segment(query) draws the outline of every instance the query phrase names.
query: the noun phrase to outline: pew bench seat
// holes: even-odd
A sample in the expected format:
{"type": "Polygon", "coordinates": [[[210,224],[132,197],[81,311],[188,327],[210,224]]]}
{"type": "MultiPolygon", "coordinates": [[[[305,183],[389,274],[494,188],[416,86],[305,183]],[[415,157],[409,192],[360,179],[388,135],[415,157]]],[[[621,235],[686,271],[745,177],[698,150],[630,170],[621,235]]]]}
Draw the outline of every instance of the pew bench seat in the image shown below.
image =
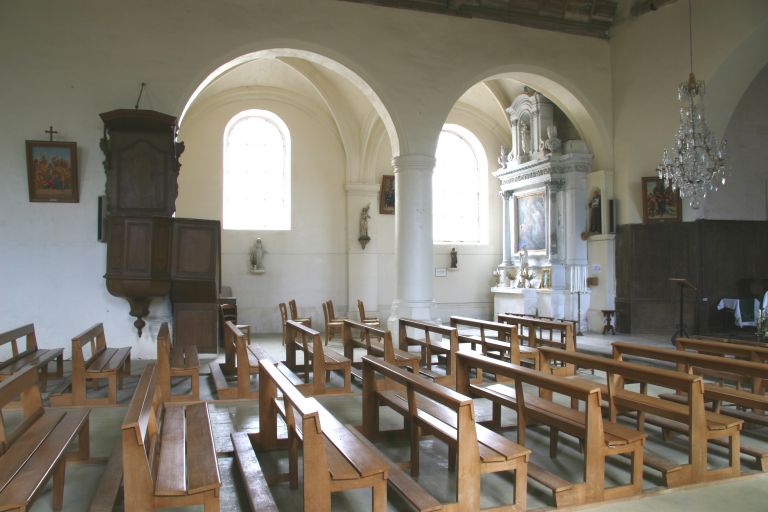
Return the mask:
{"type": "Polygon", "coordinates": [[[126,512],[144,512],[158,508],[182,506],[197,504],[203,505],[206,512],[219,512],[219,492],[221,484],[211,426],[206,403],[201,401],[190,404],[165,404],[157,399],[157,372],[154,363],[145,368],[138,384],[122,425],[123,472],[125,505],[126,512]]]}
{"type": "Polygon", "coordinates": [[[0,383],[0,410],[21,396],[23,411],[21,421],[10,430],[6,431],[12,425],[6,425],[4,417],[0,414],[0,447],[3,451],[0,457],[0,511],[26,511],[44,487],[49,479],[53,478],[52,508],[59,511],[63,505],[65,471],[67,458],[88,459],[90,451],[89,422],[90,409],[80,408],[65,410],[47,410],[43,408],[37,377],[37,367],[29,367],[0,383]],[[78,452],[70,454],[65,450],[77,436],[78,452]]]}
{"type": "Polygon", "coordinates": [[[245,486],[248,503],[252,512],[280,512],[269,489],[268,483],[257,458],[248,434],[244,432],[232,432],[231,436],[236,464],[245,486]]]}
{"type": "Polygon", "coordinates": [[[38,349],[34,324],[29,324],[0,334],[0,346],[9,344],[12,355],[4,361],[0,361],[0,382],[21,371],[27,366],[34,366],[38,371],[41,392],[47,389],[47,380],[50,375],[58,379],[63,379],[63,349],[38,349]],[[56,372],[51,375],[48,370],[49,363],[56,361],[56,372]],[[22,339],[26,340],[24,346],[20,343],[22,339]]]}

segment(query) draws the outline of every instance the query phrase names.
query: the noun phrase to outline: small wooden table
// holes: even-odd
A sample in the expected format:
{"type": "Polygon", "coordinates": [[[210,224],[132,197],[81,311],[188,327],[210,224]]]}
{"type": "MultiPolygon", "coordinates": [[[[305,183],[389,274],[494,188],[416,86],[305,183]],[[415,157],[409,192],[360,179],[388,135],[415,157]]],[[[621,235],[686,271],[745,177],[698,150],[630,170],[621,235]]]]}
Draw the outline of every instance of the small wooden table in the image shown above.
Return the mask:
{"type": "Polygon", "coordinates": [[[612,318],[615,314],[615,310],[601,310],[604,316],[605,322],[602,333],[604,335],[609,332],[615,336],[615,329],[612,323],[612,318]]]}

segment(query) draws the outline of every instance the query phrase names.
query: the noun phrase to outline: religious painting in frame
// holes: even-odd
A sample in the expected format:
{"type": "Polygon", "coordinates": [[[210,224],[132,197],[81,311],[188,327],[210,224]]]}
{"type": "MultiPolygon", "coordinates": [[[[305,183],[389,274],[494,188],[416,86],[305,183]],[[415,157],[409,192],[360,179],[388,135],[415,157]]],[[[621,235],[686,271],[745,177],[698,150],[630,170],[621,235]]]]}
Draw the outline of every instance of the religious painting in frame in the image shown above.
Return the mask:
{"type": "Polygon", "coordinates": [[[77,152],[77,144],[72,142],[36,141],[26,140],[27,165],[30,202],[79,202],[77,152]]]}
{"type": "Polygon", "coordinates": [[[395,175],[383,175],[380,191],[379,214],[395,214],[395,175]]]}
{"type": "Polygon", "coordinates": [[[526,248],[531,255],[546,255],[548,250],[547,201],[546,187],[517,192],[513,196],[513,212],[514,218],[513,229],[515,254],[526,248]]]}
{"type": "Polygon", "coordinates": [[[642,195],[643,223],[681,222],[682,203],[678,191],[674,191],[669,187],[664,187],[664,181],[657,177],[642,177],[642,195]]]}

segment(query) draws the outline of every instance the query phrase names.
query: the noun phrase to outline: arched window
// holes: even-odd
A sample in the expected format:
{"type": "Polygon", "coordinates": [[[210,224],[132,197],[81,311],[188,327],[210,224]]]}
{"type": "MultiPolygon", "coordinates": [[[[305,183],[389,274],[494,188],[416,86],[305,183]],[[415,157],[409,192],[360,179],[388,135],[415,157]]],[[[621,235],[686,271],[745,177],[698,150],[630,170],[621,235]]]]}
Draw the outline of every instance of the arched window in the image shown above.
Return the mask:
{"type": "Polygon", "coordinates": [[[436,164],[433,175],[433,241],[437,244],[451,244],[455,243],[472,244],[487,243],[487,160],[484,149],[475,135],[459,125],[446,124],[443,129],[439,138],[436,155],[436,164]]]}
{"type": "Polygon", "coordinates": [[[291,226],[291,188],[290,133],[285,123],[276,115],[270,111],[252,109],[241,112],[232,118],[227,125],[224,132],[223,213],[223,228],[233,230],[289,230],[291,226]]]}

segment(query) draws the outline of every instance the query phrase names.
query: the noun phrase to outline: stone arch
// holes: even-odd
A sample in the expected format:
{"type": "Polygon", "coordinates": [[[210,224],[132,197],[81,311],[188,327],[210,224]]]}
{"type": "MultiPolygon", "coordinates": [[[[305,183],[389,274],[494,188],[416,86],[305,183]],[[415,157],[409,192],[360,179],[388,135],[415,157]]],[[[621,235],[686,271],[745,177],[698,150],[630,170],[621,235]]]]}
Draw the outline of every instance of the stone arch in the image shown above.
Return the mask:
{"type": "Polygon", "coordinates": [[[307,61],[331,69],[346,79],[361,91],[363,95],[367,98],[380,117],[390,141],[392,155],[399,154],[400,142],[399,131],[393,117],[381,96],[361,75],[349,65],[342,63],[340,59],[333,59],[315,51],[293,48],[277,47],[275,48],[251,51],[232,58],[214,69],[204,77],[200,81],[188,95],[179,115],[179,126],[183,124],[187,113],[198,97],[211,83],[231,70],[245,63],[264,58],[289,58],[307,61]]]}

